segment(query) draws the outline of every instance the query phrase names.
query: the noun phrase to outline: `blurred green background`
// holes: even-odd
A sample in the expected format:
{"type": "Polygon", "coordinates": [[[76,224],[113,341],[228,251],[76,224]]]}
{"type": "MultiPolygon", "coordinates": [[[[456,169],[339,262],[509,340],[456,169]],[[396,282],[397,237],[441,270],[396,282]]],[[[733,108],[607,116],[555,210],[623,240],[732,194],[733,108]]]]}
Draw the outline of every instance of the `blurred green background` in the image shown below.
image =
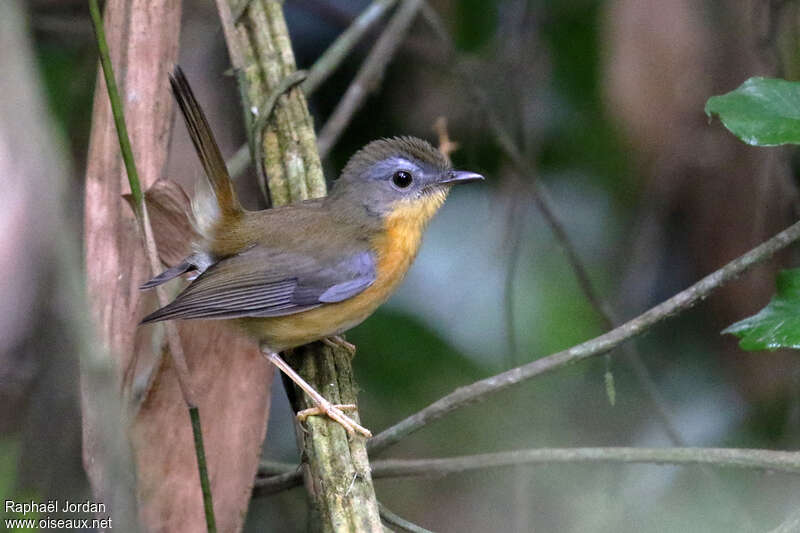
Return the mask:
{"type": "MultiPolygon", "coordinates": [[[[456,166],[487,175],[486,184],[455,191],[431,226],[418,259],[401,289],[379,312],[347,336],[359,348],[354,364],[361,389],[361,413],[366,425],[377,432],[460,386],[549,354],[602,333],[605,324],[582,291],[562,247],[533,202],[534,181],[540,182],[600,295],[622,319],[630,318],[677,292],[795,220],[798,204],[792,150],[747,148],[702,114],[706,98],[732,89],[752,75],[796,77],[798,14],[797,2],[690,0],[431,0],[455,40],[461,77],[423,18],[417,19],[378,91],[370,97],[325,163],[331,180],[355,150],[376,137],[410,134],[436,140],[432,126],[438,115],[448,117],[450,134],[462,147],[452,155],[456,166]],[[531,173],[519,174],[501,149],[490,125],[489,114],[495,116],[531,166],[531,173]],[[469,84],[485,95],[484,105],[476,105],[469,84]]],[[[495,469],[430,479],[377,480],[378,499],[399,515],[436,531],[770,531],[800,508],[800,479],[786,474],[647,465],[557,465],[495,469]]],[[[791,252],[757,269],[689,311],[662,324],[634,344],[674,420],[679,437],[689,446],[795,449],[800,445],[800,365],[794,352],[745,353],[719,330],[764,306],[770,297],[777,268],[793,264],[791,252]]],[[[538,447],[617,446],[661,447],[674,445],[630,364],[616,352],[538,378],[438,421],[390,450],[385,457],[434,457],[538,447]],[[617,403],[610,405],[604,380],[607,367],[614,375],[617,403]]],[[[58,335],[48,333],[48,291],[60,284],[59,273],[42,268],[23,284],[13,269],[3,282],[32,296],[19,321],[1,329],[0,348],[0,494],[17,498],[86,498],[90,491],[81,467],[77,370],[54,372],[50,358],[63,347],[58,335]]],[[[81,1],[32,0],[24,4],[27,26],[46,99],[70,165],[66,172],[78,228],[97,60],[86,5],[81,1]]],[[[184,1],[181,61],[208,112],[225,154],[231,155],[245,140],[237,94],[213,1],[184,1]]],[[[308,67],[368,3],[363,0],[285,0],[285,11],[300,68],[308,67]]],[[[305,531],[305,493],[296,489],[252,501],[244,531],[305,531]]],[[[309,102],[318,129],[326,120],[383,26],[379,24],[309,102]]],[[[289,406],[277,380],[264,457],[293,463],[298,460],[289,406]]],[[[188,186],[200,174],[183,129],[176,127],[168,174],[188,186]]],[[[259,202],[251,171],[239,179],[246,206],[255,207],[259,202]]],[[[3,289],[8,313],[14,312],[9,288],[3,289]]],[[[3,254],[13,254],[12,242],[3,242],[3,254]]]]}

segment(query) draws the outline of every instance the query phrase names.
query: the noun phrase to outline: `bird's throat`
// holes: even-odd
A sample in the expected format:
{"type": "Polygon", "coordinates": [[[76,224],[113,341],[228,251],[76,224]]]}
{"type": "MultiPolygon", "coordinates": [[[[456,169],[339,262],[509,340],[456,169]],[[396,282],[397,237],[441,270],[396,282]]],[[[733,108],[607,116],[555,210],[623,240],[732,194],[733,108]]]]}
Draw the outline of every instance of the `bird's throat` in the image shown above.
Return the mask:
{"type": "Polygon", "coordinates": [[[421,197],[410,200],[398,202],[389,214],[383,217],[383,231],[375,238],[374,247],[378,252],[379,262],[383,268],[384,272],[390,272],[402,277],[410,266],[417,254],[421,245],[423,233],[428,223],[445,201],[449,188],[441,188],[425,194],[421,197]]]}

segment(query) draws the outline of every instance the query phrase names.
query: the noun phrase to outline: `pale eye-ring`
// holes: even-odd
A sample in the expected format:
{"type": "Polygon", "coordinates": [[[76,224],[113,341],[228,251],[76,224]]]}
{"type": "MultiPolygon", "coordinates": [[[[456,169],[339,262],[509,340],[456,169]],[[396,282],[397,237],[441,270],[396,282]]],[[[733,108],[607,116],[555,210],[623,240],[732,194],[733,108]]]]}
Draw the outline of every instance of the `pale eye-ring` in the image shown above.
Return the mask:
{"type": "Polygon", "coordinates": [[[393,184],[400,189],[404,189],[408,187],[412,184],[413,178],[410,172],[402,170],[394,173],[392,180],[393,184]]]}

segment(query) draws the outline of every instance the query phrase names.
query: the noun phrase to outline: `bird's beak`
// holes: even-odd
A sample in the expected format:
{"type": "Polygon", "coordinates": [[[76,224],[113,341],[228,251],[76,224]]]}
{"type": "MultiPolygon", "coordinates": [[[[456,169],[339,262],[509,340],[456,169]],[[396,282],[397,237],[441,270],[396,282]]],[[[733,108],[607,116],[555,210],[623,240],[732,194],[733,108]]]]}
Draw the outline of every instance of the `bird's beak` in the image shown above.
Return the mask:
{"type": "Polygon", "coordinates": [[[443,179],[438,182],[441,184],[446,184],[465,183],[474,181],[485,180],[484,176],[473,172],[465,171],[450,171],[443,179]]]}

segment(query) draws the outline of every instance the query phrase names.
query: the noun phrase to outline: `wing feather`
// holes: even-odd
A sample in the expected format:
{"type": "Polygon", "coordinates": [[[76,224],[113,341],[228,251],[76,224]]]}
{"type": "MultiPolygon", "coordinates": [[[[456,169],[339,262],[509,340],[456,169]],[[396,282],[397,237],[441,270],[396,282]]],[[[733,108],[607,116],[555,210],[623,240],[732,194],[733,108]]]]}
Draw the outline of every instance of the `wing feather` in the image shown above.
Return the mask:
{"type": "Polygon", "coordinates": [[[326,304],[343,301],[360,293],[374,282],[376,274],[373,254],[368,251],[345,254],[336,258],[319,258],[255,248],[222,260],[208,268],[169,304],[144,318],[142,323],[173,319],[258,317],[280,316],[297,313],[326,304]]]}

